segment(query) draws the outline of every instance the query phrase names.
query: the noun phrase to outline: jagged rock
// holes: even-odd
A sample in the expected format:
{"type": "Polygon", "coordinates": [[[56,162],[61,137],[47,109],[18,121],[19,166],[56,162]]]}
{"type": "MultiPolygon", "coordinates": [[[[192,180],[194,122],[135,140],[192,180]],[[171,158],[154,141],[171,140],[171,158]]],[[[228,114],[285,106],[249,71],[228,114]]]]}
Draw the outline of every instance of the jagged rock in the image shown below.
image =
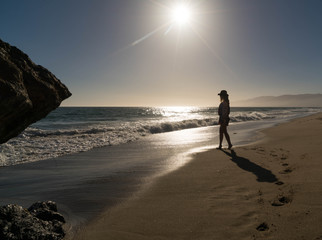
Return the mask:
{"type": "Polygon", "coordinates": [[[52,201],[48,201],[44,202],[39,201],[31,205],[28,209],[28,211],[33,212],[37,212],[35,211],[41,210],[43,209],[52,211],[57,212],[57,207],[56,203],[52,201]]]}
{"type": "Polygon", "coordinates": [[[21,133],[27,126],[45,117],[50,112],[58,107],[63,100],[71,96],[71,94],[65,85],[50,72],[45,68],[32,62],[28,56],[16,47],[11,46],[0,39],[0,144],[5,142],[21,133]]]}
{"type": "Polygon", "coordinates": [[[0,207],[0,239],[13,240],[58,240],[62,239],[65,235],[63,228],[65,221],[62,215],[57,212],[57,205],[53,202],[50,201],[46,202],[38,202],[30,207],[30,211],[19,206],[18,205],[10,204],[6,206],[0,207]],[[47,216],[60,216],[58,217],[49,217],[48,220],[44,220],[43,217],[38,217],[39,212],[47,212],[47,216]]]}
{"type": "Polygon", "coordinates": [[[57,221],[65,223],[64,217],[60,214],[57,212],[57,208],[56,203],[55,203],[51,201],[46,201],[48,202],[37,202],[35,203],[30,207],[28,209],[29,212],[39,219],[46,221],[52,221],[57,220],[57,221]]]}

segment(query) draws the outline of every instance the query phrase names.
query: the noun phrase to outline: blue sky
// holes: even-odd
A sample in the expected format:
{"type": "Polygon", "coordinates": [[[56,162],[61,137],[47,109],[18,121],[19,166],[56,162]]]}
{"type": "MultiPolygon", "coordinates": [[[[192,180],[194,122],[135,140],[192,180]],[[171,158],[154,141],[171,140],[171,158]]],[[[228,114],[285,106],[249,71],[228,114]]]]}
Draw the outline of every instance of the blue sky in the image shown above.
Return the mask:
{"type": "Polygon", "coordinates": [[[62,104],[68,106],[167,106],[176,105],[213,106],[218,104],[218,93],[222,89],[227,89],[233,102],[258,96],[309,93],[322,93],[322,0],[316,0],[144,0],[57,0],[53,1],[35,0],[26,1],[10,0],[1,0],[0,38],[24,51],[34,62],[47,68],[57,76],[70,90],[74,95],[62,104]],[[170,13],[177,2],[183,2],[191,8],[191,22],[181,26],[171,23],[170,13]]]}

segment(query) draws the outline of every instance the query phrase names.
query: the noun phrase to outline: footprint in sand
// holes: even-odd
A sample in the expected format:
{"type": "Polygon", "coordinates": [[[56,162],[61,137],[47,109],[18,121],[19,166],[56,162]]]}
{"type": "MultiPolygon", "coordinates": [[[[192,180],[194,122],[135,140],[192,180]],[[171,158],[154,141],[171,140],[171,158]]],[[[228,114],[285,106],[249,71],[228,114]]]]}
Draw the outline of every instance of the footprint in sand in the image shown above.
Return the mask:
{"type": "Polygon", "coordinates": [[[287,159],[289,155],[289,151],[287,150],[285,150],[281,148],[280,149],[276,149],[271,151],[271,156],[278,157],[282,160],[286,160],[287,159]]]}
{"type": "Polygon", "coordinates": [[[274,206],[284,206],[286,204],[291,203],[292,199],[291,197],[287,196],[278,196],[280,197],[276,197],[278,198],[274,200],[271,205],[274,206]]]}
{"type": "Polygon", "coordinates": [[[293,170],[293,169],[289,167],[287,168],[282,171],[280,171],[280,174],[288,174],[292,172],[293,170]]]}
{"type": "Polygon", "coordinates": [[[265,231],[269,230],[269,227],[267,223],[265,222],[261,223],[256,229],[258,231],[265,231]]]}
{"type": "Polygon", "coordinates": [[[278,181],[274,183],[277,185],[283,185],[285,183],[281,181],[278,181]]]}
{"type": "Polygon", "coordinates": [[[284,160],[288,159],[289,153],[289,151],[282,149],[275,149],[270,151],[270,156],[277,160],[286,161],[284,160]]]}
{"type": "Polygon", "coordinates": [[[263,204],[264,203],[264,199],[262,198],[263,194],[264,193],[260,190],[258,190],[258,197],[257,201],[259,204],[263,204]]]}
{"type": "Polygon", "coordinates": [[[264,153],[265,151],[265,149],[261,147],[255,147],[250,150],[254,150],[258,153],[264,153]]]}
{"type": "Polygon", "coordinates": [[[280,159],[282,160],[286,160],[288,157],[287,156],[283,154],[280,159]]]}
{"type": "Polygon", "coordinates": [[[309,159],[311,159],[310,155],[307,153],[303,154],[300,156],[301,161],[302,160],[309,159]]]}
{"type": "Polygon", "coordinates": [[[260,197],[260,198],[257,199],[257,203],[260,204],[264,204],[264,199],[260,197]]]}

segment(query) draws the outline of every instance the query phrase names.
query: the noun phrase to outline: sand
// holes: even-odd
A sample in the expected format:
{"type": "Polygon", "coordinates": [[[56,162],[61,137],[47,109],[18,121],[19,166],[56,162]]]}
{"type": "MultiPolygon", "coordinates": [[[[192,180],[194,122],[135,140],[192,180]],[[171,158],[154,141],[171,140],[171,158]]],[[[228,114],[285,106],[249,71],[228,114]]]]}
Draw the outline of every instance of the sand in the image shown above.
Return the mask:
{"type": "Polygon", "coordinates": [[[92,222],[78,232],[74,239],[150,239],[289,239],[322,239],[322,113],[294,120],[262,131],[266,137],[260,142],[250,145],[221,151],[214,149],[205,152],[194,154],[193,160],[180,169],[158,179],[146,189],[129,200],[117,206],[107,210],[96,220],[92,222]]]}

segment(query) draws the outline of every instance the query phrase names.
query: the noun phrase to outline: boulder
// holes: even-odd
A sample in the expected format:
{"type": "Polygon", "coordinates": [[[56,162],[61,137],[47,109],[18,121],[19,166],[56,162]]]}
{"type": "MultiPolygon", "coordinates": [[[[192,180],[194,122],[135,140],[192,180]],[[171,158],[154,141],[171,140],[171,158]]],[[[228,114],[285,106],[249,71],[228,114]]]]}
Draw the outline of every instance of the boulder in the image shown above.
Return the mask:
{"type": "Polygon", "coordinates": [[[65,85],[50,72],[45,68],[32,62],[28,56],[19,49],[4,42],[0,38],[0,144],[5,142],[18,135],[27,127],[31,124],[45,117],[50,112],[58,107],[63,100],[71,96],[71,94],[65,85]]]}
{"type": "Polygon", "coordinates": [[[39,219],[46,221],[52,221],[56,220],[60,222],[65,223],[64,217],[60,214],[57,212],[57,208],[56,203],[51,201],[46,201],[48,202],[37,202],[35,203],[31,206],[28,209],[29,212],[39,219]]]}
{"type": "Polygon", "coordinates": [[[45,202],[38,202],[30,207],[31,210],[24,209],[23,207],[14,204],[10,204],[2,207],[0,207],[0,239],[13,240],[59,240],[64,238],[65,234],[63,229],[63,225],[65,221],[62,215],[58,213],[55,209],[57,209],[56,203],[49,201],[45,202]],[[46,217],[47,221],[42,218],[38,216],[40,212],[44,213],[46,212],[49,217],[46,217]]]}

